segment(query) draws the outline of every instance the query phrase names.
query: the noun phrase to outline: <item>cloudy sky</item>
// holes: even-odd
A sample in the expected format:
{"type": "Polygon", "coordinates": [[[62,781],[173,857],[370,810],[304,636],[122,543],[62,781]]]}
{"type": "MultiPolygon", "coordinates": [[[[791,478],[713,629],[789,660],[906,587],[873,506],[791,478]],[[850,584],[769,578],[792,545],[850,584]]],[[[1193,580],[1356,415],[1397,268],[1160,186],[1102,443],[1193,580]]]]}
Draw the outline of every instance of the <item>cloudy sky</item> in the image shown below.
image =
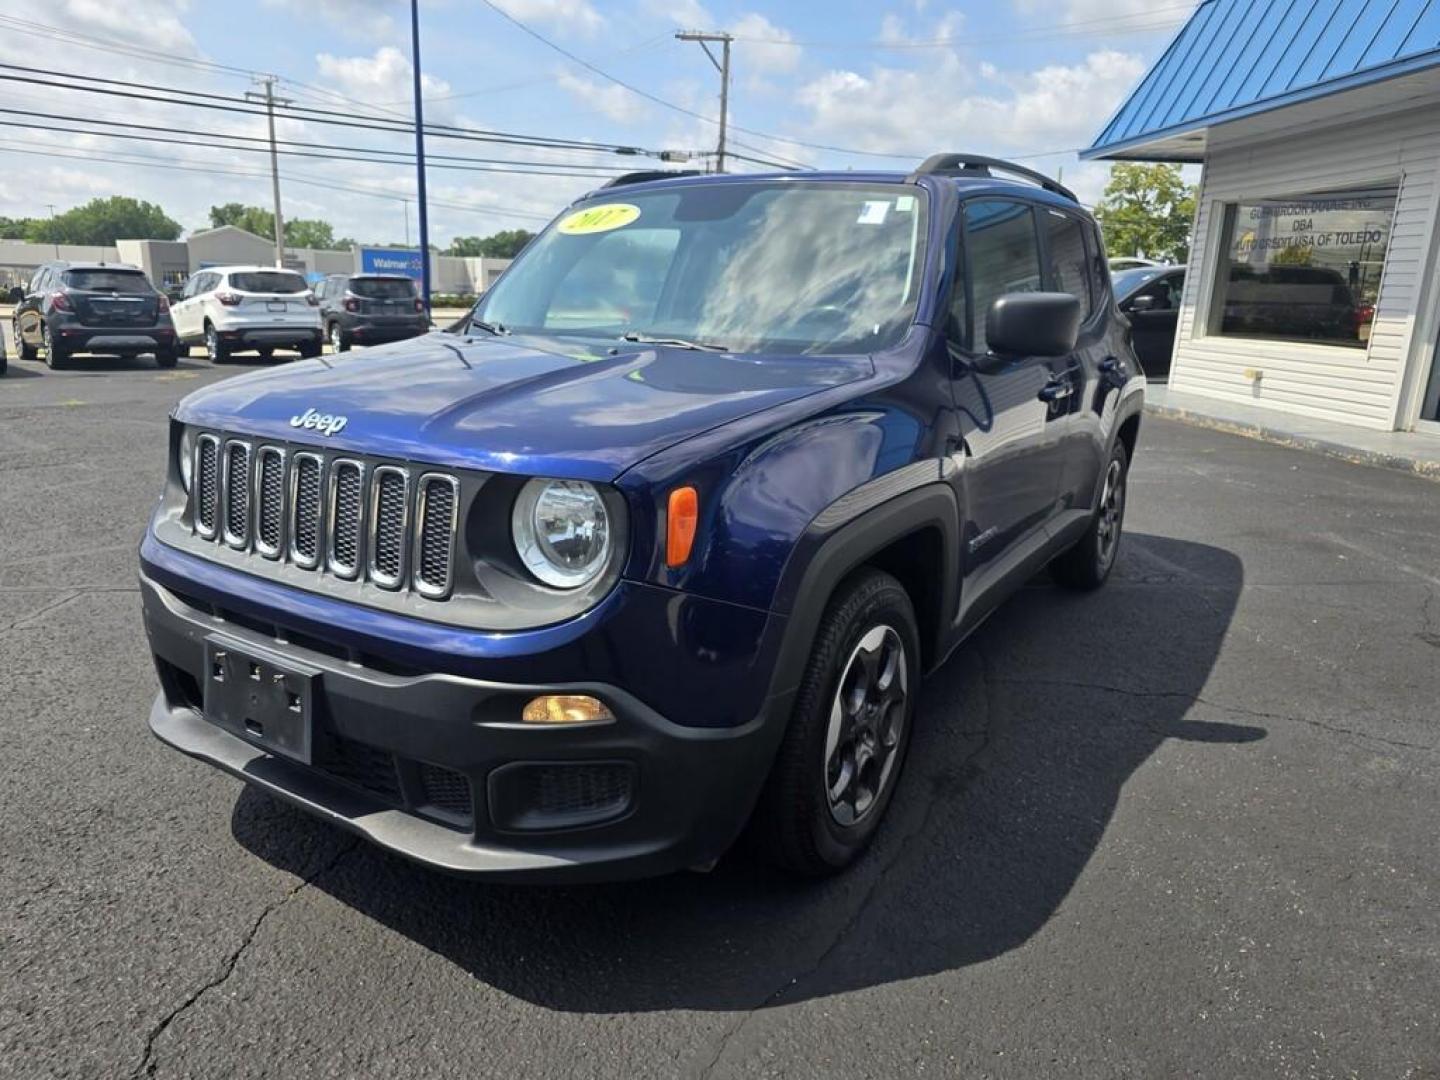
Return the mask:
{"type": "MultiPolygon", "coordinates": [[[[1016,158],[1066,179],[1087,202],[1098,196],[1107,169],[1074,158],[1166,44],[1193,5],[1182,0],[834,0],[806,4],[750,0],[421,0],[427,121],[465,128],[661,150],[714,150],[719,79],[698,46],[674,40],[676,29],[726,30],[733,35],[732,148],[748,156],[832,168],[903,168],[938,150],[970,150],[1016,158]]],[[[209,205],[233,200],[269,206],[268,158],[236,148],[265,135],[263,117],[13,81],[17,77],[63,83],[103,79],[150,84],[143,94],[219,103],[247,92],[257,71],[279,76],[278,93],[300,106],[375,121],[404,116],[411,105],[409,7],[395,0],[251,0],[237,4],[174,0],[55,0],[43,5],[0,0],[0,76],[6,76],[0,140],[0,215],[37,216],[102,195],[125,194],[158,202],[189,231],[207,226],[209,205]],[[73,132],[77,126],[143,137],[126,139],[73,132]],[[157,134],[193,145],[148,143],[157,134]]],[[[537,224],[603,180],[603,171],[645,166],[644,158],[433,138],[426,143],[438,166],[429,172],[433,241],[537,224]],[[584,171],[581,176],[500,174],[494,168],[584,171]]],[[[278,134],[296,151],[373,158],[388,150],[395,163],[282,157],[284,212],[332,221],[338,233],[367,242],[402,242],[415,182],[405,138],[379,131],[320,125],[313,115],[281,121],[278,134]]]]}

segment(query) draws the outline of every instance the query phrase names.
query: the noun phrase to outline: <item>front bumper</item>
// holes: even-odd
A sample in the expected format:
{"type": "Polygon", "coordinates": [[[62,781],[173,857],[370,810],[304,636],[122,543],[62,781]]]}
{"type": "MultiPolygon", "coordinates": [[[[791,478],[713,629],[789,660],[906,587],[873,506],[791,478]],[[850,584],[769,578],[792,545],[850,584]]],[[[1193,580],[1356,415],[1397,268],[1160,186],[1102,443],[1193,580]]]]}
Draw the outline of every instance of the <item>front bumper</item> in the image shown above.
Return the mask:
{"type": "Polygon", "coordinates": [[[659,874],[711,861],[728,848],[750,815],[784,725],[759,716],[737,727],[703,728],[674,724],[616,685],[584,682],[498,682],[449,674],[396,674],[325,651],[274,637],[201,608],[141,574],[145,626],[163,686],[151,710],[150,728],[162,741],[401,855],[449,873],[506,880],[609,880],[659,874]],[[287,662],[319,671],[312,764],[307,765],[274,755],[202,718],[207,640],[253,656],[281,653],[287,662]],[[517,721],[525,700],[544,692],[593,694],[616,714],[613,723],[569,727],[523,725],[517,721]],[[584,805],[604,785],[604,813],[597,819],[584,805]],[[552,779],[559,794],[543,794],[552,779]]]}

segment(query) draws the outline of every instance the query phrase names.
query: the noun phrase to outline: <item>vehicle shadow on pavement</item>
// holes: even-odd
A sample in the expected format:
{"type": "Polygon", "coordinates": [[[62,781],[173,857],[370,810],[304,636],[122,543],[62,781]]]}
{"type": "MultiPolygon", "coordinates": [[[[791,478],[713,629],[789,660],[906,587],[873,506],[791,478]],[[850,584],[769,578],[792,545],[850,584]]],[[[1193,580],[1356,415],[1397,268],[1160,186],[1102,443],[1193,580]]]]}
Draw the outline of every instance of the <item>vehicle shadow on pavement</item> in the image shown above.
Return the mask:
{"type": "MultiPolygon", "coordinates": [[[[674,1009],[747,1010],[839,993],[978,964],[1022,945],[1050,920],[1094,855],[1128,779],[1167,738],[1210,744],[1217,755],[1266,736],[1263,728],[1192,718],[1215,707],[1197,703],[1231,622],[1242,585],[1242,565],[1232,553],[1210,546],[1132,533],[1108,587],[1088,596],[1064,592],[1039,579],[1008,603],[939,670],[926,686],[904,781],[874,848],[847,874],[823,883],[797,883],[732,852],[715,871],[620,885],[556,888],[479,885],[426,870],[361,843],[316,878],[312,885],[507,994],[556,1010],[605,1013],[674,1009]]],[[[247,787],[235,807],[231,827],[240,844],[277,867],[299,874],[314,866],[320,844],[342,853],[352,839],[247,787]]]]}

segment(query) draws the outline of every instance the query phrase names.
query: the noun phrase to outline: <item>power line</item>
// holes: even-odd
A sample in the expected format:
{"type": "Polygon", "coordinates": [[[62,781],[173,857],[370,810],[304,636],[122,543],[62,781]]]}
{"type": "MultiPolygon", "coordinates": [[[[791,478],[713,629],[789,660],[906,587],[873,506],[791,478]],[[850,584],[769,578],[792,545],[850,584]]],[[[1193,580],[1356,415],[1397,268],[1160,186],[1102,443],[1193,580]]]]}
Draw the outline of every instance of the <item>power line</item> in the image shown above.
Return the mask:
{"type": "MultiPolygon", "coordinates": [[[[0,152],[39,157],[192,172],[198,174],[247,178],[265,178],[269,173],[256,171],[203,166],[158,159],[141,155],[107,156],[84,152],[67,152],[52,147],[47,143],[22,140],[0,141],[0,152]],[[43,150],[19,149],[15,147],[47,147],[43,150]]],[[[300,174],[282,173],[280,178],[292,183],[404,203],[413,200],[413,196],[401,196],[360,186],[340,184],[300,174]]],[[[548,222],[551,215],[498,207],[480,207],[430,198],[431,205],[461,212],[548,222]]]]}
{"type": "MultiPolygon", "coordinates": [[[[11,126],[98,136],[112,136],[111,132],[93,131],[39,124],[35,120],[50,120],[161,133],[149,141],[162,142],[173,141],[177,144],[247,151],[257,148],[249,146],[219,146],[214,139],[269,145],[270,140],[265,137],[117,120],[92,116],[78,117],[66,114],[0,107],[0,114],[17,115],[28,119],[10,121],[11,126]],[[169,137],[177,135],[198,136],[208,141],[202,143],[174,140],[169,137]]],[[[454,155],[427,155],[427,159],[479,164],[529,166],[583,171],[601,176],[614,175],[618,168],[608,165],[562,161],[539,161],[505,158],[490,158],[454,155]]],[[[324,150],[390,156],[398,159],[395,163],[412,163],[414,156],[412,151],[282,139],[275,139],[277,146],[302,147],[310,151],[324,150]]]]}
{"type": "MultiPolygon", "coordinates": [[[[0,74],[0,81],[16,82],[58,89],[259,117],[266,115],[264,110],[246,106],[244,99],[201,91],[114,79],[108,79],[67,72],[0,63],[0,71],[14,71],[26,74],[0,74]],[[183,95],[193,99],[155,96],[141,90],[183,95]],[[57,79],[86,80],[82,83],[54,81],[57,79]]],[[[426,133],[441,138],[589,152],[658,155],[657,151],[643,150],[633,146],[537,136],[448,125],[425,125],[426,133]]],[[[285,112],[308,115],[286,115],[287,119],[402,135],[412,135],[415,126],[381,118],[354,119],[352,114],[291,105],[285,112]]]]}

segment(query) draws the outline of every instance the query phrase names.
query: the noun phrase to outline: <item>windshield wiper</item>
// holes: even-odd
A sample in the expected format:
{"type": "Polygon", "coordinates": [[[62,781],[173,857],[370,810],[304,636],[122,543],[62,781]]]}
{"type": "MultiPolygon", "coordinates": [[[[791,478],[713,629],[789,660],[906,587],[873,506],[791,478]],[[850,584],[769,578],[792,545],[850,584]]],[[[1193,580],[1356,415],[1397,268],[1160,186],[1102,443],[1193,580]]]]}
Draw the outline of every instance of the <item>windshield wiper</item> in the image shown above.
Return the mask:
{"type": "Polygon", "coordinates": [[[624,332],[621,336],[622,340],[635,343],[659,345],[701,351],[725,352],[730,351],[727,345],[716,343],[696,342],[685,339],[669,337],[653,337],[634,330],[624,332]]]}
{"type": "Polygon", "coordinates": [[[496,336],[510,335],[510,331],[502,324],[496,322],[492,323],[477,319],[471,318],[467,326],[467,331],[478,329],[496,336]]]}

